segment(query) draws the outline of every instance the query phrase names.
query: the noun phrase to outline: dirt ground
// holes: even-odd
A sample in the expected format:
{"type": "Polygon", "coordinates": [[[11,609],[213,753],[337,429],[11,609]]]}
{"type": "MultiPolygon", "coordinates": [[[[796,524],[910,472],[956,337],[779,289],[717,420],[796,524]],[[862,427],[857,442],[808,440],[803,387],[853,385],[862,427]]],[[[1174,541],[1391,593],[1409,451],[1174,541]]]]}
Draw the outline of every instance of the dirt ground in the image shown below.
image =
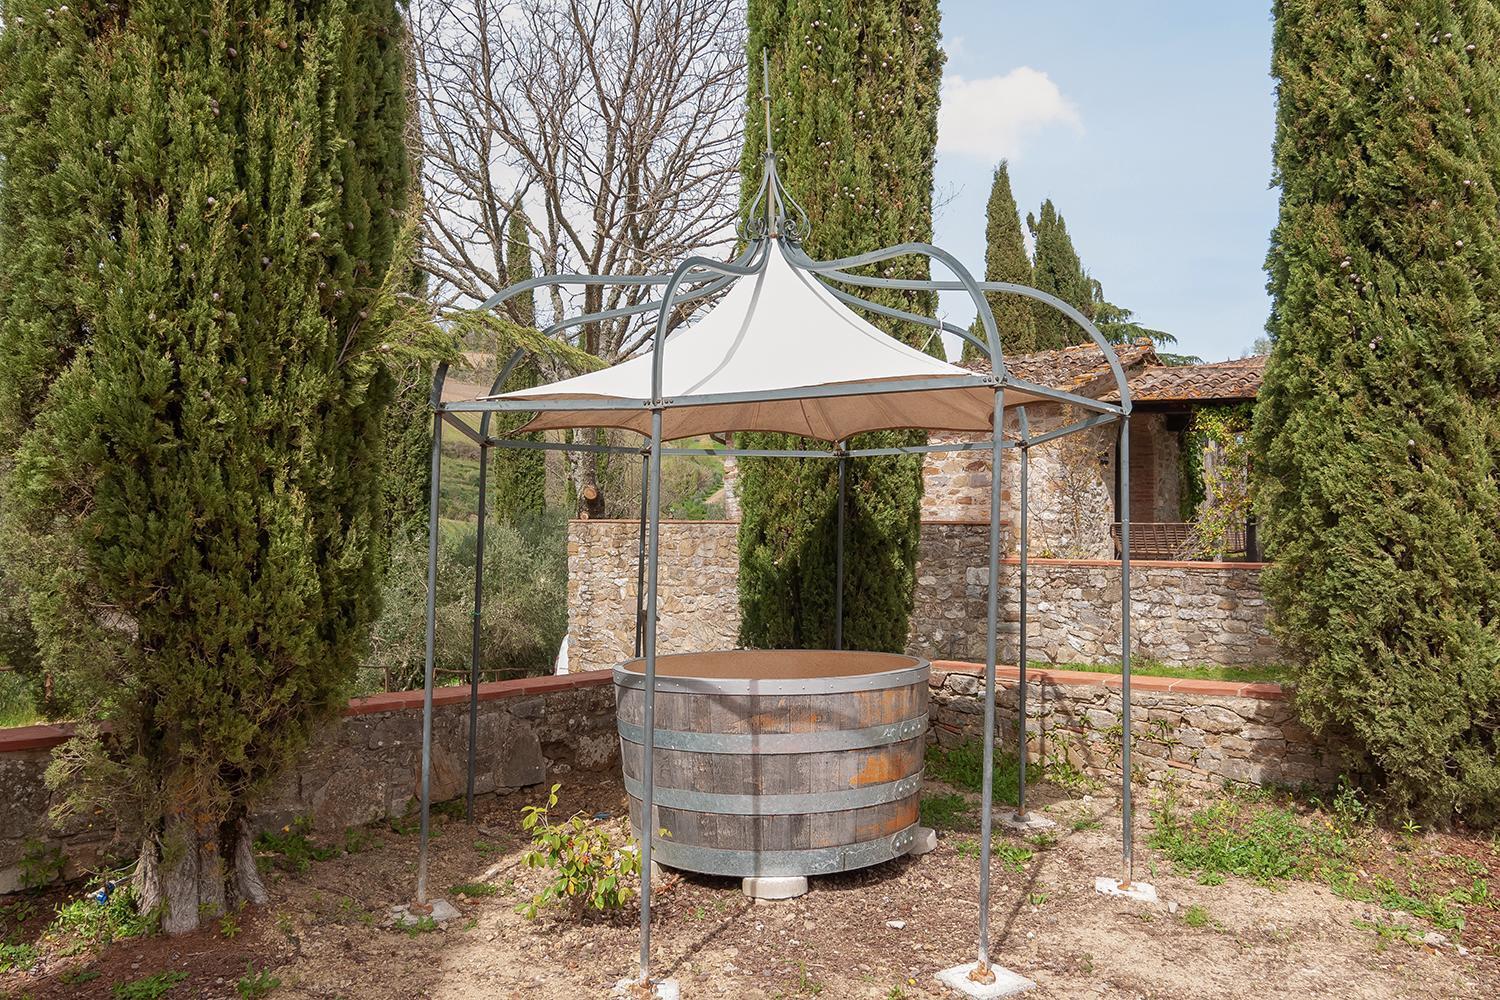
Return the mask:
{"type": "MultiPolygon", "coordinates": [[[[244,916],[231,940],[214,930],[183,938],[119,942],[91,955],[49,956],[33,972],[0,976],[0,991],[12,998],[112,997],[111,986],[162,970],[184,970],[189,977],[165,995],[172,999],[238,997],[236,984],[249,964],[281,980],[271,997],[364,1000],[507,998],[558,1000],[606,996],[612,983],[634,972],[639,942],[633,912],[618,921],[544,917],[530,923],[513,910],[541,886],[541,874],[520,867],[519,809],[540,797],[534,791],[484,803],[477,824],[439,819],[430,868],[435,894],[461,883],[488,882],[500,891],[484,899],[452,898],[464,916],[441,929],[416,934],[388,926],[390,906],[408,900],[414,881],[416,835],[377,827],[365,849],[271,878],[272,905],[244,916]]],[[[1092,889],[1095,876],[1119,874],[1118,804],[1108,797],[1068,798],[1057,795],[1045,812],[1057,822],[1055,844],[1033,844],[1034,856],[1014,866],[996,858],[992,923],[996,961],[1037,981],[1036,998],[1493,998],[1500,994],[1500,945],[1491,916],[1470,923],[1461,939],[1435,947],[1419,943],[1425,927],[1414,921],[1414,935],[1396,940],[1369,929],[1391,915],[1302,881],[1270,888],[1230,876],[1222,885],[1203,885],[1156,857],[1138,833],[1137,876],[1155,882],[1161,898],[1154,906],[1102,897],[1092,889]]],[[[934,853],[854,873],[814,879],[809,895],[792,901],[758,904],[740,895],[738,880],[682,876],[667,877],[654,896],[653,972],[677,978],[685,998],[868,998],[878,1000],[944,996],[932,973],[974,957],[978,859],[972,834],[944,833],[934,853]]],[[[560,809],[619,815],[625,801],[617,783],[565,786],[560,809]]],[[[1467,837],[1468,856],[1485,859],[1500,886],[1500,856],[1490,841],[1467,837]]]]}

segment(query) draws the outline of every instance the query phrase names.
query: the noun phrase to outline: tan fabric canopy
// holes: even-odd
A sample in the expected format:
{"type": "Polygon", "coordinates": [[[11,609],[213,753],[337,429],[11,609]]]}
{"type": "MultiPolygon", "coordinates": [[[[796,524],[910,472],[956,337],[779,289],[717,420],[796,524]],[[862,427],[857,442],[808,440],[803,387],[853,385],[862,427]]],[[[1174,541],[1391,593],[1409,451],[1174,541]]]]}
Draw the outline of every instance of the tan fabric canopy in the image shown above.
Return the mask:
{"type": "MultiPolygon", "coordinates": [[[[814,275],[791,265],[777,240],[763,253],[759,272],[741,278],[709,313],[668,337],[663,362],[664,440],[735,431],[779,431],[834,442],[871,430],[910,429],[987,432],[992,424],[994,389],[975,373],[930,356],[895,340],[845,307],[814,275]],[[937,386],[897,392],[903,382],[938,379],[937,386]],[[849,389],[847,394],[820,396],[799,391],[833,386],[849,389]],[[737,399],[676,402],[687,398],[728,396],[737,399]],[[762,394],[786,397],[756,400],[742,398],[762,394]]],[[[650,352],[600,371],[487,399],[549,401],[521,431],[593,427],[627,428],[649,436],[653,356],[650,352]],[[571,400],[619,400],[620,408],[552,408],[571,400]]],[[[1038,401],[1040,397],[1013,388],[1006,391],[1006,406],[1038,401]]]]}

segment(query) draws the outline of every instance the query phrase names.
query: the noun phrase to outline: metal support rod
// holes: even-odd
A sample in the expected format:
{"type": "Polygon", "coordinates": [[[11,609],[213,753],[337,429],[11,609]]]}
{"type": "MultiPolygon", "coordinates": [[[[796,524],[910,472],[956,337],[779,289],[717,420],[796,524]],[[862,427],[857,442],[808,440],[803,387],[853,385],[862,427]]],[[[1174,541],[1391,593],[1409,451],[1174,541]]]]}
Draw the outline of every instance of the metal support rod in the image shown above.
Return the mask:
{"type": "Polygon", "coordinates": [[[642,452],[641,483],[641,502],[639,523],[637,573],[634,656],[638,658],[643,654],[643,635],[644,621],[646,544],[647,526],[647,508],[650,485],[650,453],[649,449],[642,452]]]}
{"type": "Polygon", "coordinates": [[[1018,702],[1019,715],[1018,728],[1018,798],[1015,818],[1024,823],[1027,819],[1026,794],[1026,768],[1029,751],[1027,734],[1028,652],[1028,574],[1029,552],[1029,430],[1025,407],[1018,409],[1018,423],[1021,447],[1020,452],[1019,601],[1019,628],[1018,659],[1019,679],[1018,702]]]}
{"type": "Polygon", "coordinates": [[[992,463],[990,508],[985,683],[980,864],[978,972],[987,972],[990,961],[990,941],[989,934],[993,813],[993,790],[999,578],[1000,544],[1002,448],[1005,391],[1003,387],[997,387],[994,399],[992,463]]]}
{"type": "Polygon", "coordinates": [[[1131,752],[1132,735],[1131,726],[1130,618],[1131,614],[1130,579],[1130,543],[1129,418],[1127,414],[1119,423],[1119,447],[1118,451],[1120,492],[1119,501],[1121,521],[1121,662],[1122,676],[1121,693],[1122,735],[1121,739],[1123,882],[1126,886],[1133,881],[1133,830],[1131,752]]]}
{"type": "Polygon", "coordinates": [[[661,480],[661,458],[662,412],[659,408],[652,411],[652,431],[648,462],[648,490],[645,628],[643,632],[643,654],[645,662],[645,684],[643,726],[641,817],[640,982],[649,984],[651,862],[652,844],[657,825],[654,815],[654,704],[656,680],[657,614],[661,480]]]}
{"type": "Polygon", "coordinates": [[[434,409],[431,451],[426,616],[424,687],[420,789],[421,806],[416,901],[418,907],[427,907],[427,872],[430,808],[430,774],[431,770],[433,693],[435,646],[435,598],[437,578],[442,431],[441,388],[446,376],[447,367],[446,363],[440,365],[434,380],[432,399],[434,409]]]}
{"type": "Polygon", "coordinates": [[[834,650],[843,650],[844,599],[846,508],[848,455],[844,453],[844,441],[839,441],[836,446],[838,452],[836,529],[834,650]]]}
{"type": "Polygon", "coordinates": [[[476,539],[470,673],[469,733],[467,755],[466,798],[466,820],[471,823],[475,820],[474,803],[477,751],[477,728],[482,642],[482,613],[486,520],[488,446],[481,445],[478,470],[476,514],[476,539]]]}

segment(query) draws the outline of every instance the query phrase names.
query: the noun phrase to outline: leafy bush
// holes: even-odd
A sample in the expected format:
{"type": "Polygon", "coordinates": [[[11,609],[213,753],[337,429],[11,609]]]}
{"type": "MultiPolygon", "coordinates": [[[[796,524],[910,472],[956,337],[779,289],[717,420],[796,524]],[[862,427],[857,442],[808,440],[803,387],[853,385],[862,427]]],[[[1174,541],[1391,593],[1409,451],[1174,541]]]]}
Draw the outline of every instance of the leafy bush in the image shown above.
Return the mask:
{"type": "MultiPolygon", "coordinates": [[[[487,523],[485,543],[485,597],[482,612],[481,670],[490,676],[522,676],[549,673],[567,628],[567,581],[566,518],[559,510],[520,514],[487,523]]],[[[382,594],[383,608],[371,634],[371,650],[358,685],[362,691],[411,689],[422,685],[425,653],[425,614],[427,559],[426,535],[397,542],[382,594]]],[[[459,683],[468,673],[472,637],[473,583],[478,534],[473,523],[446,525],[440,537],[436,622],[436,664],[439,682],[459,683]]]]}
{"type": "Polygon", "coordinates": [[[638,846],[628,841],[619,844],[608,827],[577,813],[558,825],[551,822],[549,811],[557,805],[560,784],[551,787],[546,805],[524,807],[521,827],[531,836],[532,848],[522,859],[527,868],[546,868],[552,875],[552,881],[530,901],[518,907],[516,911],[533,920],[542,907],[557,902],[568,902],[576,916],[589,909],[604,912],[616,911],[626,906],[636,893],[634,883],[640,876],[641,858],[638,846]]]}
{"type": "Polygon", "coordinates": [[[26,970],[37,960],[37,950],[34,944],[28,943],[16,943],[0,942],[0,973],[26,970]]]}

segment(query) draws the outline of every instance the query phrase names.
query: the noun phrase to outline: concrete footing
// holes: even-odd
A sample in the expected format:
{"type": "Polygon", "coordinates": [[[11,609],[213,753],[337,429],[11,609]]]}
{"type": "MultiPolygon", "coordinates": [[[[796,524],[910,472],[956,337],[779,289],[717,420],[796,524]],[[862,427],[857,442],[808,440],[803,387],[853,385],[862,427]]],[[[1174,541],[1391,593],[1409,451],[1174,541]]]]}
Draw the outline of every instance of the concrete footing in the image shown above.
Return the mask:
{"type": "Polygon", "coordinates": [[[913,845],[908,849],[907,854],[914,857],[924,855],[936,849],[937,845],[937,835],[934,829],[925,827],[917,827],[913,832],[913,845]]]}
{"type": "Polygon", "coordinates": [[[430,912],[426,912],[414,904],[403,904],[393,907],[391,913],[392,925],[400,927],[408,927],[415,926],[425,919],[430,919],[438,925],[462,916],[459,910],[443,898],[429,901],[430,912]]]}
{"type": "Polygon", "coordinates": [[[937,973],[935,977],[940,984],[963,996],[987,1000],[1015,995],[1034,989],[1036,983],[1010,970],[994,965],[989,966],[994,981],[986,983],[977,982],[969,977],[978,965],[977,961],[945,969],[937,973]]]}
{"type": "Polygon", "coordinates": [[[1126,898],[1137,902],[1154,903],[1158,900],[1156,888],[1148,883],[1137,881],[1127,883],[1108,877],[1098,877],[1094,883],[1095,890],[1104,895],[1126,898]]]}
{"type": "Polygon", "coordinates": [[[671,978],[650,981],[648,990],[646,984],[642,984],[639,979],[633,977],[618,981],[611,993],[611,997],[623,1000],[680,1000],[680,990],[677,981],[671,978]]]}
{"type": "Polygon", "coordinates": [[[1056,824],[1053,820],[1031,811],[1024,813],[1012,811],[1007,813],[1003,813],[997,817],[998,824],[1008,830],[1020,833],[1033,833],[1054,828],[1056,824]]]}
{"type": "Polygon", "coordinates": [[[746,897],[762,900],[783,900],[799,897],[808,893],[808,879],[804,876],[791,876],[789,877],[746,877],[742,879],[742,891],[746,897]]]}

